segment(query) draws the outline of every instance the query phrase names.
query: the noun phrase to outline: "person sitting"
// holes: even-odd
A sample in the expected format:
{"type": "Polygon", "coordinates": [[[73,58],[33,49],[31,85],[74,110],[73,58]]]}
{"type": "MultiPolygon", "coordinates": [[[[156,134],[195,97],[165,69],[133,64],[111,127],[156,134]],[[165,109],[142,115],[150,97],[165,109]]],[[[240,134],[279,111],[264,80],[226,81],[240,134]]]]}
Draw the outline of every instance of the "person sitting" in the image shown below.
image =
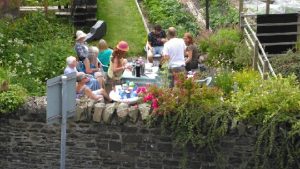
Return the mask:
{"type": "Polygon", "coordinates": [[[154,30],[148,34],[148,38],[147,45],[146,45],[148,61],[151,63],[153,62],[153,57],[156,55],[161,55],[162,53],[163,48],[164,44],[166,41],[166,34],[165,32],[160,25],[155,25],[154,28],[154,30]]]}
{"type": "Polygon", "coordinates": [[[94,68],[90,68],[90,62],[88,58],[89,54],[89,49],[87,44],[85,41],[87,34],[80,30],[79,29],[76,33],[76,40],[75,49],[78,59],[79,62],[78,67],[78,71],[80,72],[84,72],[88,74],[92,74],[95,72],[99,71],[99,69],[94,68]]]}
{"type": "Polygon", "coordinates": [[[85,84],[88,83],[89,79],[89,77],[88,75],[83,73],[84,72],[79,72],[77,76],[76,93],[76,97],[79,99],[84,96],[87,96],[89,98],[97,101],[102,99],[103,98],[110,102],[112,101],[104,89],[101,89],[93,91],[85,84]]]}
{"type": "Polygon", "coordinates": [[[187,47],[186,48],[185,56],[186,58],[185,62],[186,66],[185,67],[187,71],[191,71],[192,69],[196,69],[198,68],[198,64],[199,56],[197,46],[194,44],[192,35],[190,34],[192,33],[185,33],[183,38],[185,43],[187,47]]]}
{"type": "MultiPolygon", "coordinates": [[[[97,79],[100,81],[102,87],[103,86],[105,85],[105,81],[104,74],[102,67],[99,67],[97,56],[98,56],[99,50],[97,47],[93,46],[89,48],[89,54],[88,58],[90,63],[90,69],[94,70],[98,70],[97,72],[89,73],[92,75],[97,79]]],[[[86,74],[90,74],[86,71],[85,72],[86,74]]],[[[85,68],[84,70],[86,70],[85,68]]]]}
{"type": "Polygon", "coordinates": [[[128,43],[124,41],[120,41],[115,48],[112,54],[110,64],[108,71],[108,77],[113,80],[120,80],[123,74],[124,70],[129,68],[131,67],[127,66],[127,59],[125,59],[126,55],[126,54],[129,50],[129,48],[128,43]]]}
{"type": "Polygon", "coordinates": [[[99,61],[103,64],[103,70],[104,72],[108,72],[108,70],[110,62],[110,57],[113,51],[112,49],[108,48],[108,46],[105,40],[103,39],[102,38],[99,42],[99,52],[98,57],[99,61]]]}
{"type": "MultiPolygon", "coordinates": [[[[79,73],[81,73],[85,74],[82,72],[78,72],[77,67],[76,69],[77,62],[76,58],[72,56],[68,56],[70,57],[67,57],[66,62],[67,62],[67,66],[64,71],[65,76],[66,75],[74,72],[76,72],[78,76],[79,73]]],[[[100,89],[103,86],[99,84],[103,83],[101,81],[101,80],[96,79],[91,76],[87,82],[86,85],[93,91],[100,89]]]]}
{"type": "Polygon", "coordinates": [[[64,70],[64,73],[65,75],[68,74],[75,72],[78,73],[76,66],[77,66],[77,61],[75,57],[73,56],[69,56],[69,58],[68,56],[66,60],[67,64],[67,66],[64,70]]]}
{"type": "Polygon", "coordinates": [[[176,37],[176,30],[174,27],[170,27],[167,32],[167,36],[169,40],[164,44],[163,53],[163,59],[164,61],[168,61],[168,65],[171,75],[170,79],[171,81],[170,87],[173,87],[174,85],[174,74],[181,72],[185,70],[185,61],[184,57],[186,46],[184,40],[176,37]]]}

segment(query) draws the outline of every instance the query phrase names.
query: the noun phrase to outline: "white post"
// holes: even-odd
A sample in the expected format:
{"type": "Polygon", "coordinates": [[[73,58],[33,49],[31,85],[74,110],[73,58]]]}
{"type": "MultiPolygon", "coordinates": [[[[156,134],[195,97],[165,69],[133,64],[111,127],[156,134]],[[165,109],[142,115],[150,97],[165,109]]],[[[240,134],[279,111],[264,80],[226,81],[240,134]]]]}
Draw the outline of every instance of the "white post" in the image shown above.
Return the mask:
{"type": "Polygon", "coordinates": [[[60,165],[60,169],[65,169],[65,161],[66,151],[65,153],[66,145],[66,133],[67,113],[67,109],[66,100],[68,99],[67,94],[67,76],[63,76],[61,77],[62,81],[62,105],[61,109],[62,113],[61,130],[61,152],[60,165]]]}

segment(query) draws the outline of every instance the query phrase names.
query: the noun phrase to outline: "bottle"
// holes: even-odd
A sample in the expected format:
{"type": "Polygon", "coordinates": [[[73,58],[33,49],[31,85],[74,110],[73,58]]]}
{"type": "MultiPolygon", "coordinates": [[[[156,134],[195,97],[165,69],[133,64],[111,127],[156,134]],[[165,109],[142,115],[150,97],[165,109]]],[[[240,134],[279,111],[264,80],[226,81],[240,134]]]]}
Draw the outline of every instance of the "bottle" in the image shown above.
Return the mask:
{"type": "Polygon", "coordinates": [[[137,63],[133,62],[132,67],[132,76],[136,76],[136,64],[137,63]]]}
{"type": "Polygon", "coordinates": [[[138,62],[136,65],[136,77],[141,77],[141,66],[138,62]]]}

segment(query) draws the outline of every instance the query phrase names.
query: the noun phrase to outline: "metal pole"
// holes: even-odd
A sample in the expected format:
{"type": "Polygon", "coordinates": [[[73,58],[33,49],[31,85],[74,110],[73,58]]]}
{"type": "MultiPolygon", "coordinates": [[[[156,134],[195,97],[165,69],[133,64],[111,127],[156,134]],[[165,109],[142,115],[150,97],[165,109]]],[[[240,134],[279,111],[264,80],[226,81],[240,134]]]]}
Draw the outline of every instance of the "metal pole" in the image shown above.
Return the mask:
{"type": "Polygon", "coordinates": [[[60,165],[60,169],[65,169],[65,158],[66,154],[65,150],[66,146],[66,135],[67,111],[67,105],[65,103],[68,98],[67,95],[67,76],[63,76],[61,77],[62,81],[62,109],[61,107],[62,113],[61,130],[61,152],[60,165]]]}
{"type": "Polygon", "coordinates": [[[239,0],[239,13],[240,15],[243,11],[243,6],[244,0],[239,0]]]}
{"type": "Polygon", "coordinates": [[[270,0],[267,0],[266,3],[266,14],[269,14],[270,12],[270,0]]]}
{"type": "Polygon", "coordinates": [[[263,71],[263,78],[264,80],[268,79],[269,65],[268,61],[266,60],[264,60],[263,71]]]}
{"type": "Polygon", "coordinates": [[[240,15],[240,29],[243,31],[241,32],[245,31],[243,29],[245,24],[244,21],[245,19],[244,12],[241,12],[240,15]]]}
{"type": "Polygon", "coordinates": [[[206,0],[206,28],[208,31],[210,27],[209,22],[209,0],[206,0]]]}
{"type": "Polygon", "coordinates": [[[253,52],[252,66],[254,70],[257,70],[257,61],[259,56],[258,55],[259,50],[257,49],[259,48],[258,45],[258,40],[255,40],[254,51],[253,49],[254,54],[253,52]]]}

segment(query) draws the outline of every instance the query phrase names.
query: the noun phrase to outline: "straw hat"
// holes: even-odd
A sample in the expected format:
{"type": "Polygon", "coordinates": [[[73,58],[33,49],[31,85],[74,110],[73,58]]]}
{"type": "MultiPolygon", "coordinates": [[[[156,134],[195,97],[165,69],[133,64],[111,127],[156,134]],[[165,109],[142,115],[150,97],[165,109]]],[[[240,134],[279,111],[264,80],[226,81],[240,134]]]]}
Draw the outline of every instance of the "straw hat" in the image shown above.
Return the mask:
{"type": "Polygon", "coordinates": [[[76,40],[78,40],[82,38],[86,38],[87,34],[80,30],[79,29],[76,33],[76,40]]]}
{"type": "Polygon", "coordinates": [[[129,51],[129,47],[128,43],[124,41],[120,41],[117,45],[116,47],[120,50],[125,52],[129,51]]]}

